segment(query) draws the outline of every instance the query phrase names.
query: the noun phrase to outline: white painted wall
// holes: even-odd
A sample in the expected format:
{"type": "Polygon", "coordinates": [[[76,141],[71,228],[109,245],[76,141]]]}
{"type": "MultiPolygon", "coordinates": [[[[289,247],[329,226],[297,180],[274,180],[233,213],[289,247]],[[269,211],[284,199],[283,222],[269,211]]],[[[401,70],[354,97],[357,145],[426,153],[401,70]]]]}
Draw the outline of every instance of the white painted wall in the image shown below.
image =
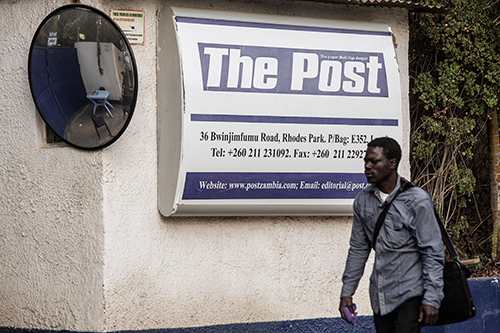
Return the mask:
{"type": "Polygon", "coordinates": [[[0,326],[102,330],[103,312],[102,308],[104,249],[103,201],[104,195],[102,184],[103,172],[102,152],[89,153],[67,147],[42,149],[39,137],[41,126],[29,87],[27,66],[29,49],[32,37],[39,24],[49,12],[61,5],[64,1],[0,1],[2,27],[0,33],[0,143],[0,326]]]}
{"type": "Polygon", "coordinates": [[[122,87],[123,77],[121,73],[125,71],[125,67],[122,58],[123,56],[119,49],[112,43],[100,43],[100,58],[102,68],[113,69],[104,71],[102,76],[100,73],[97,66],[94,65],[97,63],[97,42],[78,42],[74,44],[76,46],[79,65],[81,69],[81,73],[86,92],[89,94],[96,90],[100,90],[104,86],[109,93],[108,100],[120,100],[123,93],[122,87]]]}
{"type": "MultiPolygon", "coordinates": [[[[0,232],[0,326],[61,330],[99,331],[160,328],[339,316],[337,311],[341,281],[350,230],[350,217],[304,217],[162,218],[157,209],[156,66],[156,18],[163,5],[172,5],[284,15],[299,15],[324,18],[362,20],[387,23],[392,27],[398,46],[397,52],[402,78],[404,133],[402,174],[409,175],[408,151],[409,129],[407,51],[408,30],[406,10],[274,0],[262,2],[219,0],[134,1],[88,0],[80,1],[108,13],[110,9],[135,9],[145,11],[145,45],[133,45],[139,73],[139,91],[136,111],[126,132],[116,143],[101,151],[89,152],[67,147],[43,148],[41,133],[43,127],[31,97],[27,69],[29,46],[38,24],[54,9],[72,1],[47,0],[43,1],[0,1],[2,25],[0,36],[0,125],[0,214],[2,221],[0,232]]],[[[361,315],[371,314],[367,291],[370,266],[355,298],[361,315]]]]}

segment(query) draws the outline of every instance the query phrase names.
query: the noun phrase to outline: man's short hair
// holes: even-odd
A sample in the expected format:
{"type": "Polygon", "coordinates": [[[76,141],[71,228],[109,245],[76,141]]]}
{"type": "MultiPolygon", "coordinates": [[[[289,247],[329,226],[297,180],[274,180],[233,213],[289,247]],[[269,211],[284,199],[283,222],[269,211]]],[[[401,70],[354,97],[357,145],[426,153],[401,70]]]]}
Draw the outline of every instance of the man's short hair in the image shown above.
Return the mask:
{"type": "Polygon", "coordinates": [[[368,143],[367,147],[380,147],[384,150],[382,152],[387,159],[396,159],[398,166],[401,159],[402,153],[401,148],[398,142],[392,138],[388,137],[380,137],[375,139],[368,143]]]}

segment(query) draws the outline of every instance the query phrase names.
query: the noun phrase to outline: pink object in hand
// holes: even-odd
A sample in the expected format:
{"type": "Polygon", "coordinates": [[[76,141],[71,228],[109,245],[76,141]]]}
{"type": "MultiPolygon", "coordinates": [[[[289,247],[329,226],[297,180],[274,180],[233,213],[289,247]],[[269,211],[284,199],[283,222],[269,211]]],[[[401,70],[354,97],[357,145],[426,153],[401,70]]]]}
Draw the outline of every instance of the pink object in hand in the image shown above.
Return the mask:
{"type": "MultiPolygon", "coordinates": [[[[356,320],[357,313],[355,312],[354,313],[354,315],[352,315],[348,307],[344,307],[343,311],[345,316],[346,317],[348,322],[352,324],[355,324],[356,320]]],[[[356,306],[354,303],[352,307],[353,309],[353,311],[356,311],[356,306]]]]}

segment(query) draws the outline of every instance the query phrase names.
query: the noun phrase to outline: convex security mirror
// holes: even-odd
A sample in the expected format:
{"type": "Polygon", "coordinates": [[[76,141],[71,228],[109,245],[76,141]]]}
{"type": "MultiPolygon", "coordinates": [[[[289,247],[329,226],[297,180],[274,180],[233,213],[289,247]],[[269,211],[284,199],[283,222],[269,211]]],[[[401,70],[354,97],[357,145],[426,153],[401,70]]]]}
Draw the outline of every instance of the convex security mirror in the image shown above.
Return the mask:
{"type": "Polygon", "coordinates": [[[46,17],[36,31],[31,45],[29,57],[29,76],[31,91],[40,115],[53,132],[69,145],[83,149],[96,149],[103,148],[111,144],[121,136],[130,122],[135,107],[137,96],[137,69],[131,47],[121,29],[105,14],[93,8],[84,5],[76,4],[59,8],[46,17]]]}

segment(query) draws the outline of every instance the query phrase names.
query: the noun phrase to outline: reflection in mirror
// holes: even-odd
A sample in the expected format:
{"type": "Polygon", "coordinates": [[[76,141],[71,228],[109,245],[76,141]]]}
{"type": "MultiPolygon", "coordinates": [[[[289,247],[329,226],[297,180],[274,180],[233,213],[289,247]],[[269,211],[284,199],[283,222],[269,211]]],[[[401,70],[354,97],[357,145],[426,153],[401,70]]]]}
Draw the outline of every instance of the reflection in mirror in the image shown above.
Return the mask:
{"type": "Polygon", "coordinates": [[[32,42],[29,59],[29,75],[32,94],[40,114],[49,127],[64,141],[73,146],[84,149],[96,149],[108,146],[121,136],[131,119],[137,96],[137,70],[131,47],[119,27],[106,15],[90,7],[82,5],[69,5],[58,9],[44,20],[36,32],[32,42]]]}

